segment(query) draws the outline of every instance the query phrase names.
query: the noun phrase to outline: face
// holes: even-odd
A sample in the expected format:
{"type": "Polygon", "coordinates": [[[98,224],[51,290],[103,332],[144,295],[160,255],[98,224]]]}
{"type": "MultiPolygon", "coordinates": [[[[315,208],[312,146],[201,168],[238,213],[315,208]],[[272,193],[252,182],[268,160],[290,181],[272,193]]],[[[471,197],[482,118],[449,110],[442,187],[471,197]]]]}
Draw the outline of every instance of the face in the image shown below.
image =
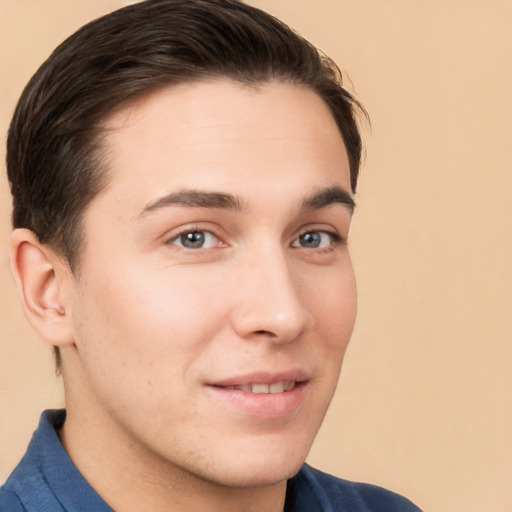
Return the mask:
{"type": "Polygon", "coordinates": [[[290,477],[304,461],[332,397],[355,318],[355,283],[347,245],[351,214],[349,167],[345,149],[335,122],[322,100],[310,91],[291,85],[272,83],[254,89],[219,80],[165,89],[124,109],[107,121],[105,142],[112,176],[106,189],[92,201],[84,216],[85,243],[78,280],[71,287],[72,320],[76,347],[75,377],[68,377],[68,408],[90,418],[101,432],[121,432],[110,439],[169,466],[218,484],[237,486],[267,485],[290,477]]]}

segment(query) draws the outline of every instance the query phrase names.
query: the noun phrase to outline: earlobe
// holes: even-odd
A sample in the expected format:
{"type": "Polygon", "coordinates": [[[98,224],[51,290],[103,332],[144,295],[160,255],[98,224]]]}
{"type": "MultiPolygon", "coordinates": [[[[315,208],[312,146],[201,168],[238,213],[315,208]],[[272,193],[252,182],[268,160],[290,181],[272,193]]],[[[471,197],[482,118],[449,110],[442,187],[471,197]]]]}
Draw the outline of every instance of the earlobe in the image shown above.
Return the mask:
{"type": "Polygon", "coordinates": [[[63,281],[66,277],[63,265],[53,251],[47,246],[40,243],[32,231],[25,229],[15,229],[11,235],[10,252],[10,260],[11,270],[15,280],[26,318],[39,335],[53,346],[63,346],[73,343],[72,329],[64,295],[63,281]]]}

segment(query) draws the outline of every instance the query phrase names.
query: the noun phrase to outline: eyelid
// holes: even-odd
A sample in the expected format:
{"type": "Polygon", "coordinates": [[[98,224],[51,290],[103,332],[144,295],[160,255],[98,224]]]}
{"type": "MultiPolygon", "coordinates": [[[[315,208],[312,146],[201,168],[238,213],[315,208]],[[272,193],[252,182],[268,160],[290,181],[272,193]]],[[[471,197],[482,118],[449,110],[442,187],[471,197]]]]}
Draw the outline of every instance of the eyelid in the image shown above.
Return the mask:
{"type": "Polygon", "coordinates": [[[200,231],[192,231],[194,232],[187,231],[177,236],[170,241],[173,245],[178,245],[178,246],[188,250],[200,250],[209,249],[221,246],[222,242],[218,238],[218,237],[209,231],[202,230],[200,231]],[[182,239],[185,234],[186,238],[190,234],[202,234],[203,236],[201,242],[204,244],[197,247],[189,247],[185,245],[182,239]]]}
{"type": "MultiPolygon", "coordinates": [[[[167,233],[163,238],[164,243],[167,245],[173,245],[181,248],[187,250],[194,250],[196,251],[201,249],[192,249],[183,246],[174,242],[178,239],[183,235],[187,233],[192,233],[196,232],[203,233],[208,233],[216,238],[220,247],[224,247],[228,245],[223,239],[216,231],[219,231],[210,226],[206,227],[206,226],[196,222],[197,223],[188,224],[175,229],[167,233]]],[[[207,247],[202,249],[208,249],[213,247],[207,247]]]]}
{"type": "Polygon", "coordinates": [[[309,250],[323,251],[331,249],[335,246],[340,245],[343,241],[339,234],[333,231],[317,229],[308,229],[303,232],[296,237],[290,246],[304,249],[309,250]],[[329,236],[330,240],[327,246],[309,247],[303,246],[299,244],[301,237],[309,233],[320,233],[329,236]]]}
{"type": "MultiPolygon", "coordinates": [[[[208,222],[194,222],[175,228],[166,233],[162,238],[164,244],[179,247],[185,250],[189,250],[198,251],[202,249],[205,250],[214,248],[213,246],[194,249],[185,247],[181,244],[173,243],[181,236],[187,233],[199,232],[208,233],[217,239],[217,247],[226,247],[229,245],[226,241],[226,236],[219,233],[220,229],[216,226],[208,222]]],[[[316,224],[305,226],[296,233],[291,241],[291,247],[306,248],[296,244],[300,237],[308,233],[317,232],[325,234],[329,236],[331,240],[330,246],[317,248],[317,250],[326,249],[338,245],[345,245],[347,242],[347,237],[339,232],[340,231],[331,225],[326,226],[325,224],[319,225],[316,224]]]]}
{"type": "Polygon", "coordinates": [[[323,226],[315,225],[309,225],[299,230],[293,241],[294,242],[307,233],[316,232],[324,233],[330,236],[334,244],[339,244],[346,243],[347,241],[346,237],[341,234],[337,229],[331,226],[321,225],[323,226]]]}

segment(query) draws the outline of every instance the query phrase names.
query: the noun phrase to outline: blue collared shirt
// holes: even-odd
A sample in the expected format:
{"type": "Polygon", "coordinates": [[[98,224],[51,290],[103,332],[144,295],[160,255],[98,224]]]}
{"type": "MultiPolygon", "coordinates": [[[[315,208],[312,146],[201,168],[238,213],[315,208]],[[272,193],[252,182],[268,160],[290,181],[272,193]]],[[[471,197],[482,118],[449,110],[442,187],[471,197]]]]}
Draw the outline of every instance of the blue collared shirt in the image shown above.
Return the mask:
{"type": "MultiPolygon", "coordinates": [[[[57,431],[65,422],[65,410],[50,410],[44,412],[25,455],[0,491],[0,512],[114,512],[88,483],[71,461],[59,439],[57,431]]],[[[336,478],[304,465],[296,476],[288,481],[285,512],[422,512],[406,499],[394,493],[375,486],[350,482],[336,478]]]]}

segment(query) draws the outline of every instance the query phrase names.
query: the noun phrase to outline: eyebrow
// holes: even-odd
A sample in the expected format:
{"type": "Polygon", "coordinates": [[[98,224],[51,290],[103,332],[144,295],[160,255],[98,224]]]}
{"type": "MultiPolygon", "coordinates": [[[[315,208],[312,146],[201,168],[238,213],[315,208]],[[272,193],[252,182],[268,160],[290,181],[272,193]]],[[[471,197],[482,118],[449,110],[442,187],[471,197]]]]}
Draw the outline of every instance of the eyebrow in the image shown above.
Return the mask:
{"type": "Polygon", "coordinates": [[[245,209],[243,202],[238,198],[230,194],[187,189],[172,193],[157,199],[147,204],[141,212],[137,216],[137,218],[143,217],[149,213],[159,209],[171,206],[194,207],[199,208],[222,209],[240,211],[245,209]]]}
{"type": "MultiPolygon", "coordinates": [[[[243,211],[247,209],[243,201],[239,198],[231,194],[196,190],[190,190],[186,189],[169,194],[148,203],[135,218],[141,218],[154,211],[164,208],[174,206],[230,210],[237,211],[243,211]]],[[[315,210],[327,207],[333,204],[343,204],[352,212],[355,207],[355,201],[348,192],[337,186],[333,186],[321,190],[304,199],[300,210],[315,210]]]]}
{"type": "Polygon", "coordinates": [[[302,207],[303,210],[317,210],[335,204],[342,204],[348,207],[351,213],[354,211],[356,204],[350,193],[337,186],[333,186],[319,191],[308,197],[304,201],[302,207]]]}

